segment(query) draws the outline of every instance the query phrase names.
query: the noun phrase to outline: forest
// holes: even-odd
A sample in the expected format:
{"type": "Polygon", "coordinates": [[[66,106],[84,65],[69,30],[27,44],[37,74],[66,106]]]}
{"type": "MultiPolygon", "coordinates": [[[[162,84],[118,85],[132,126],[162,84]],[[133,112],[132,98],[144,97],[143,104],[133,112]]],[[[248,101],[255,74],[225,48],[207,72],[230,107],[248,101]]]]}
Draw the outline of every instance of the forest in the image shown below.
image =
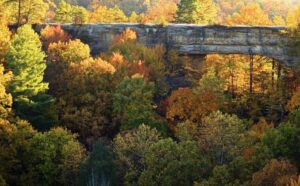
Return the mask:
{"type": "Polygon", "coordinates": [[[179,23],[189,24],[234,26],[238,25],[259,26],[278,26],[287,28],[283,34],[287,35],[292,48],[288,52],[294,56],[300,56],[300,0],[93,0],[0,0],[0,186],[185,186],[300,186],[300,61],[292,66],[265,56],[255,55],[249,64],[249,55],[231,54],[208,54],[201,61],[160,46],[148,47],[138,42],[138,35],[132,29],[126,29],[112,40],[107,51],[92,56],[90,46],[63,29],[59,24],[76,24],[127,23],[168,25],[179,23]],[[32,25],[45,24],[41,32],[36,32],[32,25]],[[174,79],[183,81],[183,84],[174,84],[174,79]],[[200,63],[195,70],[191,65],[196,63],[200,63]]]}

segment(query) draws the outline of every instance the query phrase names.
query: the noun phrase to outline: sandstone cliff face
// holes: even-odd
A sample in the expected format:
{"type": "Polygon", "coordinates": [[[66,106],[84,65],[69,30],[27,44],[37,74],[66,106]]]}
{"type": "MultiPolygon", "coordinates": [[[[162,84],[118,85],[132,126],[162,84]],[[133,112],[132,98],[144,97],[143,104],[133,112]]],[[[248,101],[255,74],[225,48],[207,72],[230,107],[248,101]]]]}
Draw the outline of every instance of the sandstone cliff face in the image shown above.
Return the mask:
{"type": "MultiPolygon", "coordinates": [[[[165,46],[167,50],[174,49],[180,53],[189,55],[208,54],[216,53],[221,54],[254,54],[267,56],[292,65],[296,60],[296,58],[288,55],[288,38],[282,31],[287,29],[283,27],[260,27],[238,26],[233,27],[219,26],[205,26],[197,25],[175,24],[171,24],[167,26],[155,25],[131,24],[91,24],[79,25],[65,24],[60,26],[74,37],[80,39],[91,47],[92,53],[95,55],[107,50],[113,38],[129,27],[137,33],[139,42],[147,46],[152,46],[159,44],[165,46]]],[[[38,32],[44,25],[36,25],[35,28],[38,32]]]]}

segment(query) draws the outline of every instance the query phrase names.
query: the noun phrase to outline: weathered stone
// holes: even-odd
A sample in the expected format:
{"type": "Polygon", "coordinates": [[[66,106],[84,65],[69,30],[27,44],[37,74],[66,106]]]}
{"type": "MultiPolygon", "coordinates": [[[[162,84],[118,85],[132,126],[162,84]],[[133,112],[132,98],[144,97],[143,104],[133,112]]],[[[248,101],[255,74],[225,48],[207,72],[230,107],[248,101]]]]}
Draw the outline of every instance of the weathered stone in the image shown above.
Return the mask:
{"type": "MultiPolygon", "coordinates": [[[[114,37],[126,29],[129,28],[135,31],[138,37],[138,41],[146,46],[153,46],[159,44],[163,45],[167,50],[171,49],[175,49],[181,54],[191,55],[212,54],[250,54],[267,56],[282,62],[286,62],[288,65],[292,65],[299,60],[299,57],[289,55],[289,41],[288,36],[283,32],[287,30],[285,27],[266,27],[236,26],[232,27],[222,26],[208,26],[198,25],[176,24],[171,24],[167,26],[156,25],[130,24],[91,24],[79,25],[65,24],[61,25],[62,28],[76,38],[80,39],[91,47],[92,53],[95,55],[107,50],[114,37]]],[[[36,25],[35,28],[38,32],[45,25],[36,25]]]]}

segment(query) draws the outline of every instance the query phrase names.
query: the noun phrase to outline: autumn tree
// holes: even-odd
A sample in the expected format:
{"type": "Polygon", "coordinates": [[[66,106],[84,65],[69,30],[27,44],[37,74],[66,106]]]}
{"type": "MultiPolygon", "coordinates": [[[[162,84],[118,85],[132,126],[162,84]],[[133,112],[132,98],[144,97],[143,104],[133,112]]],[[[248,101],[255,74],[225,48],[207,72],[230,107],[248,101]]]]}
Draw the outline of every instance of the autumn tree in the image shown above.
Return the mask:
{"type": "Polygon", "coordinates": [[[111,107],[112,103],[112,91],[114,87],[112,83],[112,75],[115,71],[115,68],[110,64],[100,58],[95,59],[89,58],[77,64],[73,63],[64,71],[57,87],[58,109],[60,117],[59,118],[62,124],[72,131],[78,133],[80,136],[80,140],[86,144],[91,145],[101,137],[108,137],[110,132],[114,127],[112,119],[111,107]]]}
{"type": "Polygon", "coordinates": [[[168,91],[168,87],[166,83],[163,78],[166,73],[166,69],[164,61],[164,57],[165,51],[164,47],[157,45],[153,47],[149,48],[146,47],[137,42],[137,36],[134,30],[126,29],[119,35],[114,38],[111,44],[109,53],[113,54],[116,53],[120,53],[123,57],[127,64],[127,76],[131,76],[137,74],[141,75],[147,80],[152,81],[155,85],[155,91],[156,89],[155,96],[158,97],[165,96],[168,91]]]}
{"type": "Polygon", "coordinates": [[[287,20],[287,25],[288,27],[293,29],[297,28],[300,23],[300,4],[299,2],[296,8],[297,9],[291,9],[288,13],[286,18],[287,20]]]}
{"type": "Polygon", "coordinates": [[[70,40],[71,38],[71,36],[67,33],[59,26],[49,26],[47,25],[46,27],[42,29],[40,33],[41,35],[41,40],[43,44],[43,48],[44,47],[46,51],[51,43],[66,42],[70,40]]]}
{"type": "Polygon", "coordinates": [[[206,24],[210,24],[214,22],[215,22],[216,17],[217,13],[217,9],[215,3],[211,0],[183,0],[179,2],[178,8],[176,14],[176,19],[175,21],[179,23],[187,23],[206,24]]]}
{"type": "Polygon", "coordinates": [[[11,78],[11,74],[9,73],[4,73],[4,68],[1,64],[0,69],[0,118],[7,118],[11,112],[12,104],[12,98],[11,94],[7,93],[6,88],[5,88],[7,84],[10,80],[11,78]]]}
{"type": "Polygon", "coordinates": [[[74,40],[70,40],[66,42],[60,41],[56,43],[51,43],[47,51],[48,59],[51,63],[54,63],[61,64],[63,68],[63,66],[67,66],[72,63],[78,63],[90,57],[90,49],[88,45],[81,42],[78,38],[74,40]]]}
{"type": "Polygon", "coordinates": [[[181,88],[175,91],[174,90],[168,100],[169,104],[167,112],[167,118],[172,120],[183,121],[188,120],[193,122],[197,122],[201,121],[201,118],[205,116],[211,112],[220,109],[222,105],[225,100],[225,97],[222,88],[222,82],[218,78],[213,70],[212,70],[207,73],[203,75],[203,76],[199,81],[198,85],[194,89],[186,88],[181,88]]]}
{"type": "Polygon", "coordinates": [[[49,83],[50,88],[49,92],[53,95],[56,96],[60,94],[58,91],[58,87],[60,86],[60,82],[63,77],[62,75],[65,69],[72,63],[78,64],[79,63],[84,60],[89,59],[90,55],[90,50],[89,46],[81,42],[81,41],[77,39],[75,40],[70,40],[66,42],[51,43],[48,48],[47,53],[47,59],[49,62],[46,69],[45,78],[49,83]]]}
{"type": "Polygon", "coordinates": [[[48,89],[48,84],[43,81],[44,71],[46,67],[45,59],[45,54],[41,50],[41,43],[37,34],[33,31],[29,25],[26,25],[19,28],[16,35],[12,39],[11,45],[6,59],[7,61],[7,68],[13,72],[13,77],[8,87],[9,92],[13,95],[14,100],[13,107],[16,114],[22,118],[27,119],[38,129],[46,129],[53,125],[57,120],[55,109],[54,100],[51,96],[45,94],[48,89]]]}
{"type": "Polygon", "coordinates": [[[10,44],[10,40],[11,34],[8,28],[4,23],[0,23],[0,63],[4,64],[3,63],[5,62],[5,58],[9,50],[10,44]]]}
{"type": "Polygon", "coordinates": [[[285,160],[277,161],[279,160],[273,159],[263,168],[263,169],[253,174],[252,181],[252,185],[258,186],[271,185],[275,185],[282,186],[287,185],[289,184],[291,179],[296,179],[297,175],[297,168],[290,163],[289,161],[285,160]]]}
{"type": "Polygon", "coordinates": [[[227,21],[226,19],[227,24],[232,25],[240,24],[241,25],[253,25],[251,26],[260,25],[272,25],[272,21],[269,18],[268,14],[263,11],[258,3],[252,3],[254,4],[244,6],[242,7],[241,8],[238,13],[233,14],[232,16],[228,16],[227,21]]]}
{"type": "Polygon", "coordinates": [[[194,121],[199,120],[203,115],[207,114],[209,110],[206,109],[206,103],[204,109],[201,103],[203,103],[197,100],[201,99],[189,88],[180,88],[177,90],[172,92],[171,96],[168,99],[167,118],[172,120],[175,121],[183,121],[187,120],[194,121]]]}
{"type": "Polygon", "coordinates": [[[92,6],[92,10],[89,15],[89,22],[94,23],[112,23],[123,22],[127,22],[128,18],[120,8],[116,6],[112,8],[108,8],[108,7],[96,4],[92,6]]]}
{"type": "Polygon", "coordinates": [[[150,6],[146,13],[146,16],[147,22],[158,24],[166,24],[175,20],[176,10],[177,10],[177,6],[176,2],[173,1],[175,0],[169,0],[165,1],[161,0],[157,0],[152,6],[150,6]]]}
{"type": "Polygon", "coordinates": [[[52,6],[51,1],[45,0],[5,0],[7,7],[10,8],[10,13],[11,17],[10,18],[10,22],[15,23],[19,26],[19,25],[26,24],[41,23],[45,21],[47,11],[48,11],[50,6],[52,6]]]}
{"type": "Polygon", "coordinates": [[[18,120],[11,122],[7,120],[0,119],[0,161],[1,165],[0,170],[0,174],[4,177],[7,184],[10,185],[22,185],[23,181],[23,177],[26,173],[25,169],[27,164],[26,157],[26,152],[30,149],[30,144],[29,140],[38,133],[25,121],[18,120]]]}
{"type": "Polygon", "coordinates": [[[143,124],[136,129],[117,135],[114,140],[114,152],[116,153],[117,163],[119,167],[119,174],[122,178],[124,183],[128,185],[136,185],[141,174],[145,171],[146,167],[145,161],[145,157],[149,152],[149,147],[155,143],[161,138],[159,133],[156,129],[152,129],[148,126],[143,124]]]}

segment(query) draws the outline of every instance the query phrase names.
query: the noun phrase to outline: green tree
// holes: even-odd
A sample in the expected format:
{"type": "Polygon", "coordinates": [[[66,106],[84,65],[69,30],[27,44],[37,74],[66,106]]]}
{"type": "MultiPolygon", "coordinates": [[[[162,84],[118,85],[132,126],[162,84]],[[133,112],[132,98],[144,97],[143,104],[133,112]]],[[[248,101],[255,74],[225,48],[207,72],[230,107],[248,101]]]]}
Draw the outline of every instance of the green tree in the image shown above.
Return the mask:
{"type": "Polygon", "coordinates": [[[73,21],[73,6],[65,1],[63,0],[61,0],[59,6],[56,10],[56,11],[55,15],[54,20],[59,22],[62,23],[72,23],[73,21]]]}
{"type": "Polygon", "coordinates": [[[11,45],[7,58],[8,63],[7,66],[8,69],[12,70],[14,77],[9,85],[9,89],[13,95],[16,100],[23,99],[27,99],[47,90],[48,84],[43,82],[43,76],[46,65],[44,58],[45,58],[45,54],[41,50],[41,43],[38,35],[33,31],[29,25],[24,25],[17,30],[17,34],[12,38],[11,45]]]}
{"type": "Polygon", "coordinates": [[[71,185],[76,181],[77,173],[79,169],[81,163],[85,157],[85,152],[83,147],[79,143],[76,139],[76,136],[65,130],[61,128],[55,128],[45,133],[38,133],[29,141],[30,147],[26,154],[27,169],[28,173],[23,177],[24,185],[43,185],[47,186],[54,185],[71,185]],[[69,175],[73,175],[73,177],[63,177],[69,175]],[[71,155],[70,152],[74,152],[71,155]]]}
{"type": "Polygon", "coordinates": [[[93,150],[86,160],[83,164],[80,170],[79,185],[85,186],[89,185],[100,186],[104,185],[111,186],[116,185],[116,168],[114,163],[113,154],[110,148],[101,142],[97,142],[95,145],[93,150]]]}
{"type": "Polygon", "coordinates": [[[215,20],[217,13],[217,9],[215,3],[211,0],[181,0],[178,6],[177,12],[176,15],[176,19],[175,21],[179,23],[187,23],[206,24],[213,23],[215,20]]]}
{"type": "Polygon", "coordinates": [[[278,128],[272,129],[267,130],[266,134],[263,139],[263,143],[267,146],[274,158],[287,158],[292,161],[290,162],[297,163],[298,167],[300,164],[300,129],[295,126],[295,125],[288,123],[282,123],[278,128]]]}
{"type": "Polygon", "coordinates": [[[113,110],[116,116],[120,119],[121,123],[121,129],[125,130],[128,129],[132,129],[137,127],[141,124],[144,123],[151,126],[158,127],[159,130],[163,128],[161,124],[157,123],[154,118],[153,102],[154,88],[154,83],[148,83],[141,77],[134,77],[130,78],[126,77],[117,87],[115,92],[113,96],[113,110]]]}
{"type": "Polygon", "coordinates": [[[244,134],[246,127],[246,123],[242,120],[237,117],[238,116],[232,115],[224,114],[219,111],[217,111],[204,118],[203,118],[200,130],[201,139],[200,142],[208,151],[216,164],[223,164],[227,163],[232,160],[232,158],[238,154],[240,154],[242,150],[239,146],[244,134]]]}
{"type": "Polygon", "coordinates": [[[157,185],[172,186],[170,185],[186,186],[193,185],[194,182],[199,180],[206,175],[210,168],[210,164],[208,159],[200,149],[196,143],[192,141],[187,141],[179,143],[174,142],[172,139],[163,139],[156,143],[151,146],[149,151],[146,155],[146,163],[147,169],[144,171],[139,179],[139,185],[157,185]]]}
{"type": "Polygon", "coordinates": [[[88,21],[88,11],[83,7],[79,6],[75,6],[74,8],[73,6],[73,22],[76,24],[80,24],[87,23],[88,21]]]}
{"type": "Polygon", "coordinates": [[[137,129],[127,132],[123,134],[118,134],[114,140],[114,150],[116,154],[117,161],[119,169],[119,175],[125,180],[123,180],[126,185],[136,185],[139,177],[146,168],[145,161],[145,156],[149,151],[149,147],[160,140],[160,135],[156,129],[152,129],[148,126],[143,124],[137,129]]]}
{"type": "Polygon", "coordinates": [[[60,23],[72,23],[79,24],[86,23],[88,20],[88,12],[84,7],[78,6],[74,6],[70,4],[63,0],[61,0],[59,6],[56,10],[56,14],[55,15],[54,20],[60,23]]]}
{"type": "Polygon", "coordinates": [[[36,128],[42,129],[46,129],[52,126],[57,120],[55,109],[54,100],[51,96],[45,94],[48,89],[48,84],[43,81],[44,71],[46,67],[45,56],[41,49],[41,43],[37,34],[33,31],[29,25],[24,25],[17,30],[17,34],[12,38],[11,45],[6,59],[7,61],[7,68],[13,72],[13,77],[8,87],[9,92],[13,95],[14,100],[13,105],[16,114],[22,118],[29,120],[36,128]]]}

